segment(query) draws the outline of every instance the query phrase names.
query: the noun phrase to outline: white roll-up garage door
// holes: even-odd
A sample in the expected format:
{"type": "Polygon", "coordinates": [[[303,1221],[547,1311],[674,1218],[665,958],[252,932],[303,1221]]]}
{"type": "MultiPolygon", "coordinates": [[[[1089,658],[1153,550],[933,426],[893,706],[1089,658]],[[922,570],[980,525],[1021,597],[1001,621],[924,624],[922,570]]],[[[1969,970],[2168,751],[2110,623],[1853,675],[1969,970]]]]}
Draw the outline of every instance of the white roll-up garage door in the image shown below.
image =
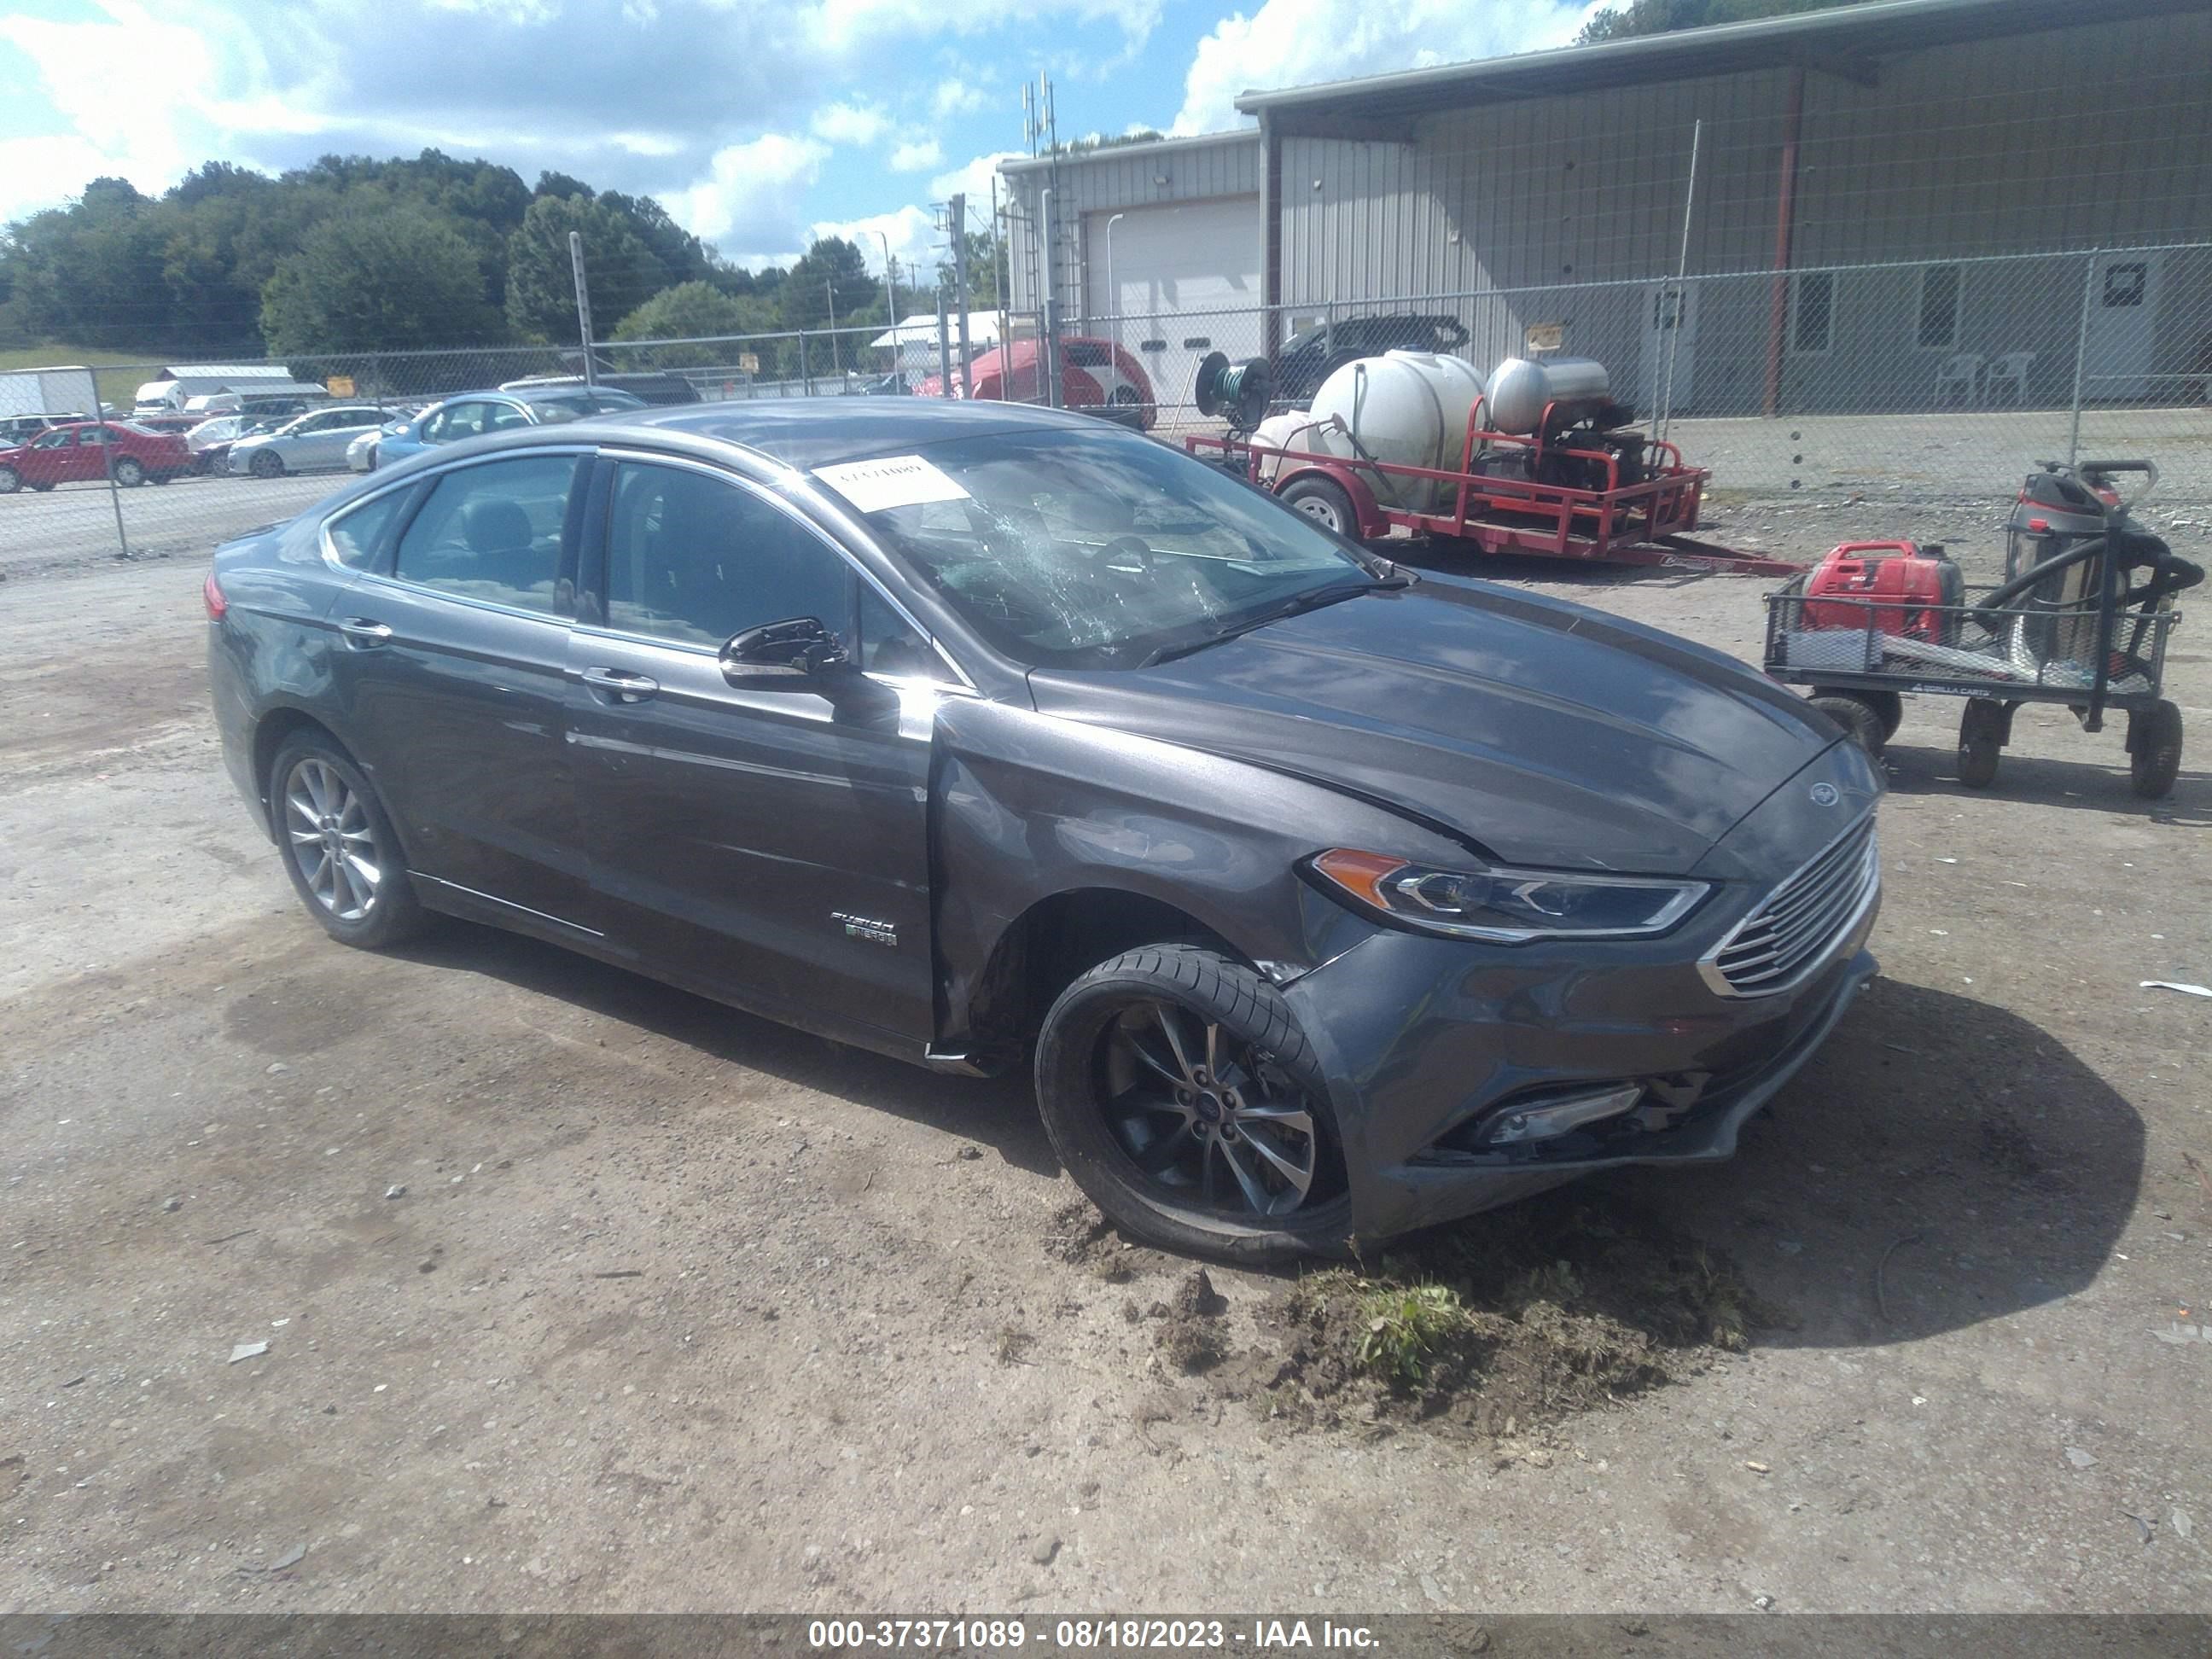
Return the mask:
{"type": "Polygon", "coordinates": [[[1141,362],[1166,419],[1174,406],[1190,404],[1195,366],[1208,350],[1221,349],[1236,360],[1258,354],[1264,347],[1260,317],[1261,218],[1257,196],[1151,206],[1086,215],[1085,315],[1092,331],[1115,340],[1141,362]]]}

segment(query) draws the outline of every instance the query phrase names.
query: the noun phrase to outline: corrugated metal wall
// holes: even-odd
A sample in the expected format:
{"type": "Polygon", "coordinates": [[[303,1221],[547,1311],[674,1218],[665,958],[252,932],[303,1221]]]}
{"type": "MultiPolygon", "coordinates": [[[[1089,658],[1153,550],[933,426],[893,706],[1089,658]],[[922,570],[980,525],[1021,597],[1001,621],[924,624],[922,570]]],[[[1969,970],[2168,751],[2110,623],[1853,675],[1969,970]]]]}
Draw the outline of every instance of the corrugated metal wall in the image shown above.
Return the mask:
{"type": "MultiPolygon", "coordinates": [[[[1073,306],[1082,284],[1079,228],[1088,213],[1135,206],[1257,194],[1261,188],[1261,160],[1256,129],[1202,143],[1136,146],[1062,159],[1054,217],[1059,292],[1064,305],[1073,306]]],[[[1012,211],[1009,227],[1009,254],[1014,307],[1029,310],[1040,303],[1042,259],[1036,229],[1039,193],[1051,177],[1048,169],[1025,167],[1003,175],[1012,211]]]]}

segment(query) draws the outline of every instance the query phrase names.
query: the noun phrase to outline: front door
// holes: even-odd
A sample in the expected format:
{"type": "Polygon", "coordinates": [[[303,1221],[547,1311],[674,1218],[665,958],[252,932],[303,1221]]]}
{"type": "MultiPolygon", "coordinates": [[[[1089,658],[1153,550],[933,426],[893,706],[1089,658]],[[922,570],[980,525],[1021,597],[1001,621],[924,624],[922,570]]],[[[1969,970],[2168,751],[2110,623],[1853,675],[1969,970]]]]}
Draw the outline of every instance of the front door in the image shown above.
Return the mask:
{"type": "Polygon", "coordinates": [[[625,459],[617,463],[598,576],[586,601],[605,623],[578,627],[570,659],[569,727],[594,870],[610,942],[704,988],[832,1022],[857,1021],[919,1043],[933,1030],[926,816],[933,695],[925,688],[927,649],[830,542],[768,495],[714,469],[625,459]],[[720,647],[749,627],[812,616],[843,637],[855,655],[848,672],[787,691],[733,689],[720,669],[720,647]]]}
{"type": "Polygon", "coordinates": [[[2128,251],[2098,255],[2090,277],[2089,310],[2083,367],[2083,394],[2089,402],[2124,402],[2148,399],[2160,391],[2177,391],[2179,383],[2156,382],[2152,376],[2161,257],[2155,252],[2128,251]]]}
{"type": "Polygon", "coordinates": [[[398,818],[415,871],[467,894],[588,932],[589,893],[562,726],[578,533],[569,500],[585,455],[533,452],[455,467],[435,478],[399,534],[394,552],[341,592],[331,613],[340,638],[331,669],[355,742],[398,818]]]}
{"type": "Polygon", "coordinates": [[[1679,416],[1693,406],[1695,345],[1697,329],[1697,284],[1668,282],[1647,289],[1643,303],[1644,344],[1640,379],[1633,392],[1621,396],[1621,401],[1634,404],[1644,415],[1679,416]]]}

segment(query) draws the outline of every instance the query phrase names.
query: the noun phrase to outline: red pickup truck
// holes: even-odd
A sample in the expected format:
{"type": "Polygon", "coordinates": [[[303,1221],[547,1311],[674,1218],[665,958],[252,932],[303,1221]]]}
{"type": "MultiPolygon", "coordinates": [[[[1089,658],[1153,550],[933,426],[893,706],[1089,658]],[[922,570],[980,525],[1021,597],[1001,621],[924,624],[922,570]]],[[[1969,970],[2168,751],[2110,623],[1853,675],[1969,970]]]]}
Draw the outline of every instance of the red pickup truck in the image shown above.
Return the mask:
{"type": "Polygon", "coordinates": [[[26,444],[0,451],[0,494],[14,493],[23,486],[42,492],[67,481],[103,481],[108,475],[108,451],[112,447],[114,481],[125,487],[136,487],[149,480],[160,485],[192,471],[191,457],[181,435],[150,432],[125,421],[74,422],[50,428],[26,444]]]}

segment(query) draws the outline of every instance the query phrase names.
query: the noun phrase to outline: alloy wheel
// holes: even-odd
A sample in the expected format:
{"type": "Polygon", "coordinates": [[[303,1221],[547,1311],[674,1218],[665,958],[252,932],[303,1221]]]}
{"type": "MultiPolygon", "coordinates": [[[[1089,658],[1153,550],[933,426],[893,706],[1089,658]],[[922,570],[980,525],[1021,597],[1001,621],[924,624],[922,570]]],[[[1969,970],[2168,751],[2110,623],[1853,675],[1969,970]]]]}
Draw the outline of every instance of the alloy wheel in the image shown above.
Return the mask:
{"type": "Polygon", "coordinates": [[[284,824],[289,851],[314,902],[339,921],[354,922],[367,919],[375,904],[383,875],[382,860],[365,802],[328,762],[311,756],[301,760],[289,775],[284,793],[284,824]]]}
{"type": "Polygon", "coordinates": [[[1113,1139],[1146,1184],[1174,1202],[1237,1217],[1281,1217],[1325,1194],[1316,1190],[1316,1173],[1322,1164],[1316,1115],[1303,1090],[1267,1054],[1218,1023],[1169,1001],[1134,1000],[1109,1023],[1102,1038],[1103,1084],[1100,1105],[1113,1139]]]}

